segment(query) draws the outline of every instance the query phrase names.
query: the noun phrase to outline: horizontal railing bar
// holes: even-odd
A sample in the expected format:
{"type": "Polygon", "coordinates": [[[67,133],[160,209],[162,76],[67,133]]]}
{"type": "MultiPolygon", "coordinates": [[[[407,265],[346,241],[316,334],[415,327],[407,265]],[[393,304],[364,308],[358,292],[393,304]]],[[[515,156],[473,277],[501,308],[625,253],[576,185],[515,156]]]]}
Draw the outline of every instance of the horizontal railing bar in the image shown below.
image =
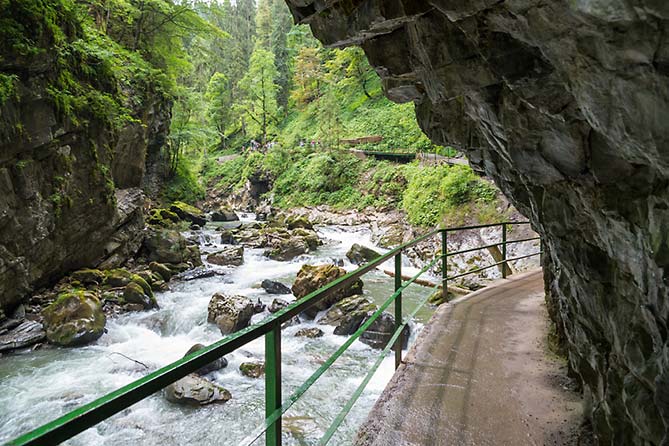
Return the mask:
{"type": "Polygon", "coordinates": [[[443,231],[450,232],[465,230],[479,229],[498,226],[507,225],[521,225],[530,224],[530,221],[509,221],[505,222],[477,225],[470,226],[452,227],[440,229],[443,231]]]}
{"type": "Polygon", "coordinates": [[[468,249],[454,252],[448,252],[447,257],[455,256],[455,255],[467,253],[491,248],[497,246],[509,245],[509,244],[525,242],[537,240],[540,240],[540,237],[533,237],[531,238],[521,239],[495,243],[488,245],[468,249]]]}
{"type": "Polygon", "coordinates": [[[101,397],[7,443],[12,446],[48,446],[58,444],[72,437],[136,403],[209,363],[264,335],[276,326],[286,322],[326,297],[331,293],[341,289],[350,284],[366,273],[389,259],[402,250],[412,246],[438,233],[439,228],[396,248],[355,270],[335,280],[275,313],[259,323],[227,336],[221,340],[190,355],[180,359],[125,386],[101,397]]]}
{"type": "Polygon", "coordinates": [[[511,258],[498,262],[489,265],[457,275],[456,276],[448,277],[444,280],[451,280],[459,278],[467,275],[472,274],[494,267],[510,262],[542,254],[543,250],[538,252],[513,258],[511,258]]]}
{"type": "Polygon", "coordinates": [[[288,398],[284,403],[269,416],[265,419],[265,423],[244,439],[242,444],[250,446],[302,396],[315,382],[350,346],[388,307],[397,297],[399,294],[433,266],[441,259],[437,256],[436,258],[417,273],[417,274],[407,281],[386,300],[349,338],[345,343],[341,346],[297,389],[288,398]]]}
{"type": "MultiPolygon", "coordinates": [[[[403,319],[402,324],[398,327],[380,355],[372,367],[347,403],[334,420],[324,435],[319,442],[319,446],[327,444],[345,418],[357,401],[387,354],[397,340],[404,329],[417,313],[428,301],[431,295],[428,295],[421,300],[407,317],[403,319]]],[[[437,285],[429,288],[438,289],[437,285]]]]}

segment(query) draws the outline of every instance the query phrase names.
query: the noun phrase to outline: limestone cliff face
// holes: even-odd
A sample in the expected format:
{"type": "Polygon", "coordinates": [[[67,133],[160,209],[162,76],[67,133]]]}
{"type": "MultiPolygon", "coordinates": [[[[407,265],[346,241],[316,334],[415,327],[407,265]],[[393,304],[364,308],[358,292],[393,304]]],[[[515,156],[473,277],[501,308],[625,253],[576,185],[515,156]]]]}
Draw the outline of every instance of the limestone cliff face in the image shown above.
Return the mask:
{"type": "Polygon", "coordinates": [[[288,0],[296,20],[310,23],[315,35],[327,45],[361,44],[383,81],[387,96],[397,101],[414,101],[420,125],[437,144],[461,144],[473,164],[484,169],[545,238],[547,287],[553,316],[567,340],[571,364],[583,380],[597,438],[601,444],[624,445],[669,444],[669,341],[669,2],[662,0],[357,0],[353,1],[288,0]]]}
{"type": "Polygon", "coordinates": [[[142,240],[144,195],[141,189],[147,151],[154,150],[162,144],[169,125],[169,104],[159,95],[142,94],[145,99],[132,110],[134,120],[116,127],[86,115],[77,122],[57,109],[47,92],[49,80],[59,73],[47,56],[34,59],[0,58],[0,71],[16,73],[16,91],[11,98],[0,105],[0,309],[11,311],[21,300],[38,287],[47,285],[73,269],[91,265],[117,266],[138,250],[142,240]]]}

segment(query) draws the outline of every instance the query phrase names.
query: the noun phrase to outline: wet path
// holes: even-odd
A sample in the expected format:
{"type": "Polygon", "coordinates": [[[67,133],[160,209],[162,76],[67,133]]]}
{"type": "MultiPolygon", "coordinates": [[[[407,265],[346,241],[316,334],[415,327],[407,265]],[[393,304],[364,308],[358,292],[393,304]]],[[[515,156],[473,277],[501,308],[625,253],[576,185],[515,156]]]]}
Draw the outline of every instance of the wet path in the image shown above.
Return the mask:
{"type": "Polygon", "coordinates": [[[377,403],[359,434],[358,445],[566,445],[575,444],[581,416],[580,396],[564,388],[564,365],[546,350],[546,341],[548,325],[544,303],[543,278],[540,270],[497,282],[489,287],[437,310],[377,403]]]}

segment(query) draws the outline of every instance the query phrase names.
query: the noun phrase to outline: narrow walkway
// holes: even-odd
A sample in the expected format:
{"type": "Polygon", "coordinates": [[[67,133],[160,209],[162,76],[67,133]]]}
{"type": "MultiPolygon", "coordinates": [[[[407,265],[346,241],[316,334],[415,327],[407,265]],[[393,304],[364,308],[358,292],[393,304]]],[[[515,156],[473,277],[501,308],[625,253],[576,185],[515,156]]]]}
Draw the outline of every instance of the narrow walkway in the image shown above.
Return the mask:
{"type": "Polygon", "coordinates": [[[576,445],[582,411],[579,395],[565,389],[564,365],[546,349],[547,321],[541,270],[514,276],[438,308],[375,406],[365,424],[358,433],[357,445],[393,446],[482,445],[576,445]]]}

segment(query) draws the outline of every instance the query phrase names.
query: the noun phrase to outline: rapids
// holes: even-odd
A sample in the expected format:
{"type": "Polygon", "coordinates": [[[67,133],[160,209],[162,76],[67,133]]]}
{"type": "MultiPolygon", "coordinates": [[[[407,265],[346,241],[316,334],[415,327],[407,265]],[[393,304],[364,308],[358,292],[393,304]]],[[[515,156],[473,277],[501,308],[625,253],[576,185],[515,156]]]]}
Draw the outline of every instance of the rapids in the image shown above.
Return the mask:
{"type": "MultiPolygon", "coordinates": [[[[303,263],[319,264],[342,258],[348,271],[356,268],[345,259],[345,253],[354,242],[385,251],[373,245],[371,230],[366,227],[319,226],[317,230],[325,244],[316,251],[289,262],[272,261],[263,256],[261,250],[245,249],[243,266],[220,268],[226,274],[184,282],[171,282],[169,291],[156,294],[160,310],[124,314],[107,322],[107,333],[93,344],[79,348],[46,348],[35,351],[20,351],[0,358],[0,443],[7,441],[111,391],[179,358],[195,343],[209,344],[222,338],[216,325],[207,323],[207,304],[215,292],[241,294],[269,305],[275,297],[292,298],[267,294],[258,286],[263,279],[279,280],[289,286],[303,263]]],[[[264,341],[260,338],[227,356],[229,366],[207,377],[231,391],[233,399],[224,404],[195,408],[179,406],[167,402],[159,392],[77,436],[65,444],[90,446],[113,445],[237,445],[264,421],[264,379],[249,379],[239,372],[240,362],[264,359],[264,341]]],[[[284,445],[314,445],[353,392],[379,353],[358,341],[312,387],[284,416],[284,445]]],[[[332,335],[333,327],[318,325],[326,333],[322,338],[310,339],[292,336],[297,330],[317,325],[311,321],[283,329],[282,340],[283,394],[285,398],[315,371],[348,337],[332,335]]],[[[353,436],[393,373],[392,353],[386,359],[330,444],[337,445],[351,444],[353,436]]],[[[381,304],[392,292],[393,279],[377,270],[363,277],[365,294],[381,304]]],[[[432,290],[413,285],[404,292],[405,312],[409,312],[420,298],[425,297],[432,290]]],[[[219,238],[213,228],[207,227],[200,238],[203,254],[216,250],[218,244],[204,245],[219,238]]],[[[412,323],[411,342],[431,312],[429,308],[421,311],[412,323]]],[[[253,317],[252,323],[259,322],[270,314],[266,311],[253,317]]],[[[392,270],[392,261],[383,267],[392,270]]],[[[416,270],[407,264],[407,273],[416,270]]],[[[264,436],[253,444],[263,444],[264,436]]]]}

